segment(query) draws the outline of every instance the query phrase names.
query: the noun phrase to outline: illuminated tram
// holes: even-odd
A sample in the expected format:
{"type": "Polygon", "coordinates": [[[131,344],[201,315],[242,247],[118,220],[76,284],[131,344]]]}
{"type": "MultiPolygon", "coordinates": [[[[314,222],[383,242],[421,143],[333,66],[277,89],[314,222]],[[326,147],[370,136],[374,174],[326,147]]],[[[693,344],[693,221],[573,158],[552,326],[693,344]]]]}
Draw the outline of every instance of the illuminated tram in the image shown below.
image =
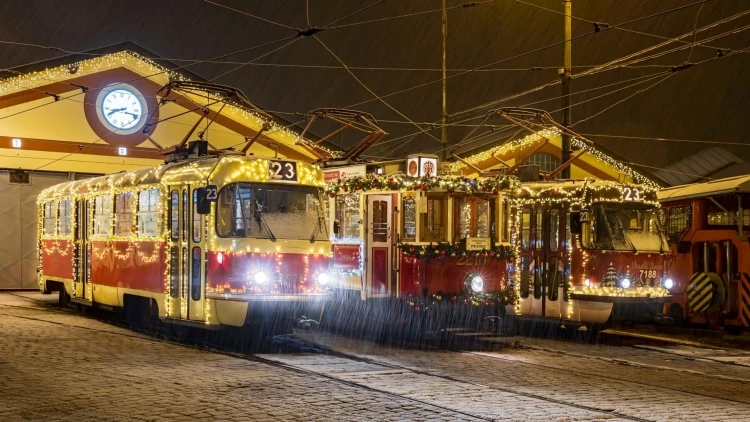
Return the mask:
{"type": "Polygon", "coordinates": [[[516,177],[469,178],[458,176],[434,176],[438,158],[428,155],[410,156],[406,163],[406,172],[392,172],[388,167],[379,169],[384,174],[368,173],[366,165],[327,169],[323,172],[350,175],[343,179],[333,180],[328,186],[330,219],[333,236],[333,284],[357,294],[353,300],[379,304],[399,304],[394,308],[418,312],[447,307],[464,306],[486,309],[490,314],[497,308],[513,302],[515,291],[508,286],[507,267],[512,257],[507,221],[509,209],[507,193],[517,185],[516,177]],[[414,161],[421,171],[408,172],[414,161]]]}
{"type": "Polygon", "coordinates": [[[671,301],[669,289],[674,285],[669,272],[669,251],[660,220],[656,189],[646,185],[590,180],[555,180],[524,183],[512,198],[514,243],[517,252],[515,277],[519,298],[515,313],[526,316],[536,316],[576,322],[602,324],[611,319],[640,319],[651,318],[660,312],[663,303],[671,301]]]}
{"type": "Polygon", "coordinates": [[[719,327],[726,327],[733,330],[750,327],[750,244],[747,239],[750,234],[750,176],[741,176],[700,183],[673,187],[659,191],[659,199],[666,212],[666,222],[670,245],[674,258],[673,265],[676,283],[673,289],[674,302],[664,310],[676,320],[719,327]]]}
{"type": "Polygon", "coordinates": [[[118,308],[182,324],[242,326],[258,313],[282,309],[297,313],[303,310],[321,312],[323,303],[330,295],[328,270],[331,260],[331,247],[323,204],[323,175],[318,165],[225,153],[219,156],[202,155],[192,159],[180,160],[152,168],[63,183],[42,191],[38,198],[39,260],[39,287],[42,292],[58,291],[62,302],[72,301],[83,305],[118,308]]]}

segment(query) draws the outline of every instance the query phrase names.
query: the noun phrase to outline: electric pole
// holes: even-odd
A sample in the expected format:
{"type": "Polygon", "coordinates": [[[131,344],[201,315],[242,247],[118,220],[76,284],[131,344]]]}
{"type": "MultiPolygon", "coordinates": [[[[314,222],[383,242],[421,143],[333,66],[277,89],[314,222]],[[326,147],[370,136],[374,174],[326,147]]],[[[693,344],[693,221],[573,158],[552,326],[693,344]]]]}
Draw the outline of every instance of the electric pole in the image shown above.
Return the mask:
{"type": "MultiPolygon", "coordinates": [[[[562,88],[563,125],[568,128],[571,123],[570,96],[571,71],[572,63],[571,40],[572,36],[571,7],[571,0],[563,0],[564,10],[564,34],[565,38],[564,47],[564,67],[561,72],[562,82],[561,84],[562,88]]],[[[571,140],[568,134],[562,133],[561,149],[562,151],[561,158],[562,164],[569,161],[572,153],[571,140]]],[[[571,173],[570,164],[561,171],[561,179],[571,179],[571,173]]]]}
{"type": "Polygon", "coordinates": [[[448,152],[447,148],[448,142],[448,136],[447,121],[448,117],[447,108],[447,73],[446,69],[447,53],[447,17],[446,0],[442,0],[442,101],[441,124],[442,134],[441,139],[443,160],[447,160],[448,156],[448,152]]]}

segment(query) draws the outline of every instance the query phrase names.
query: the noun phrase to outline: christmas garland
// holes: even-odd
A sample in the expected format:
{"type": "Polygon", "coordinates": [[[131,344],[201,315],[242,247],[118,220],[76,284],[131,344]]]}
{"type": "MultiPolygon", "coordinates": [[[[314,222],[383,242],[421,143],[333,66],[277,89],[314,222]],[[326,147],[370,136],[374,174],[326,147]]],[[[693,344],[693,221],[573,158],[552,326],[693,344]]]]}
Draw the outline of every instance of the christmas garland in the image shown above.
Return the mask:
{"type": "Polygon", "coordinates": [[[513,289],[508,288],[498,292],[479,293],[467,294],[448,294],[439,292],[429,297],[405,296],[406,303],[416,311],[422,311],[428,309],[431,305],[435,305],[441,303],[452,303],[468,305],[477,307],[482,306],[498,306],[515,305],[518,299],[517,292],[513,289]]]}
{"type": "Polygon", "coordinates": [[[464,257],[468,256],[475,257],[486,257],[504,260],[511,260],[515,258],[515,251],[511,246],[505,245],[501,245],[491,246],[490,250],[472,251],[466,250],[466,240],[452,244],[447,242],[440,242],[436,244],[424,245],[415,245],[402,243],[398,245],[404,255],[408,257],[431,259],[441,259],[449,257],[464,257]]]}
{"type": "Polygon", "coordinates": [[[340,192],[349,193],[355,193],[360,191],[383,190],[387,191],[410,190],[418,190],[427,191],[439,189],[448,191],[451,196],[455,193],[465,193],[469,194],[486,193],[497,194],[502,191],[518,187],[517,178],[510,176],[499,176],[481,179],[458,176],[428,176],[422,177],[388,176],[369,174],[365,176],[356,176],[328,184],[326,192],[331,198],[340,192]]]}

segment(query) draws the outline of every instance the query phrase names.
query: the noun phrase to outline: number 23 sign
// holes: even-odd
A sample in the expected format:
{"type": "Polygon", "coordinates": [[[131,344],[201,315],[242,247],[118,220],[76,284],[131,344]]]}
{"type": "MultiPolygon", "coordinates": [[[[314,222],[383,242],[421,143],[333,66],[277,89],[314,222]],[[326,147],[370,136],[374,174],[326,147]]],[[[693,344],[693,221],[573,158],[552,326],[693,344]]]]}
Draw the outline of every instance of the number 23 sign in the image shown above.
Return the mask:
{"type": "Polygon", "coordinates": [[[297,181],[297,169],[296,162],[284,161],[269,161],[269,177],[271,180],[286,181],[297,181]]]}

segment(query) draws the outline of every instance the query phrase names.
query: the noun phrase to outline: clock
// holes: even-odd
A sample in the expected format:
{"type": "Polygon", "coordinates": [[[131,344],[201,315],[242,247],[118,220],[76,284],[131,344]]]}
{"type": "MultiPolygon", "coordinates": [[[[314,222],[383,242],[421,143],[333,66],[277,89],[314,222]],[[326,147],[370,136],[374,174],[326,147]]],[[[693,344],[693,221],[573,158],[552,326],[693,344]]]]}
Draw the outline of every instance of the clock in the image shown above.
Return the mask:
{"type": "Polygon", "coordinates": [[[135,87],[127,84],[115,84],[102,89],[97,96],[97,114],[100,120],[109,131],[114,135],[125,135],[134,133],[141,129],[147,120],[148,107],[144,97],[135,87]]]}

